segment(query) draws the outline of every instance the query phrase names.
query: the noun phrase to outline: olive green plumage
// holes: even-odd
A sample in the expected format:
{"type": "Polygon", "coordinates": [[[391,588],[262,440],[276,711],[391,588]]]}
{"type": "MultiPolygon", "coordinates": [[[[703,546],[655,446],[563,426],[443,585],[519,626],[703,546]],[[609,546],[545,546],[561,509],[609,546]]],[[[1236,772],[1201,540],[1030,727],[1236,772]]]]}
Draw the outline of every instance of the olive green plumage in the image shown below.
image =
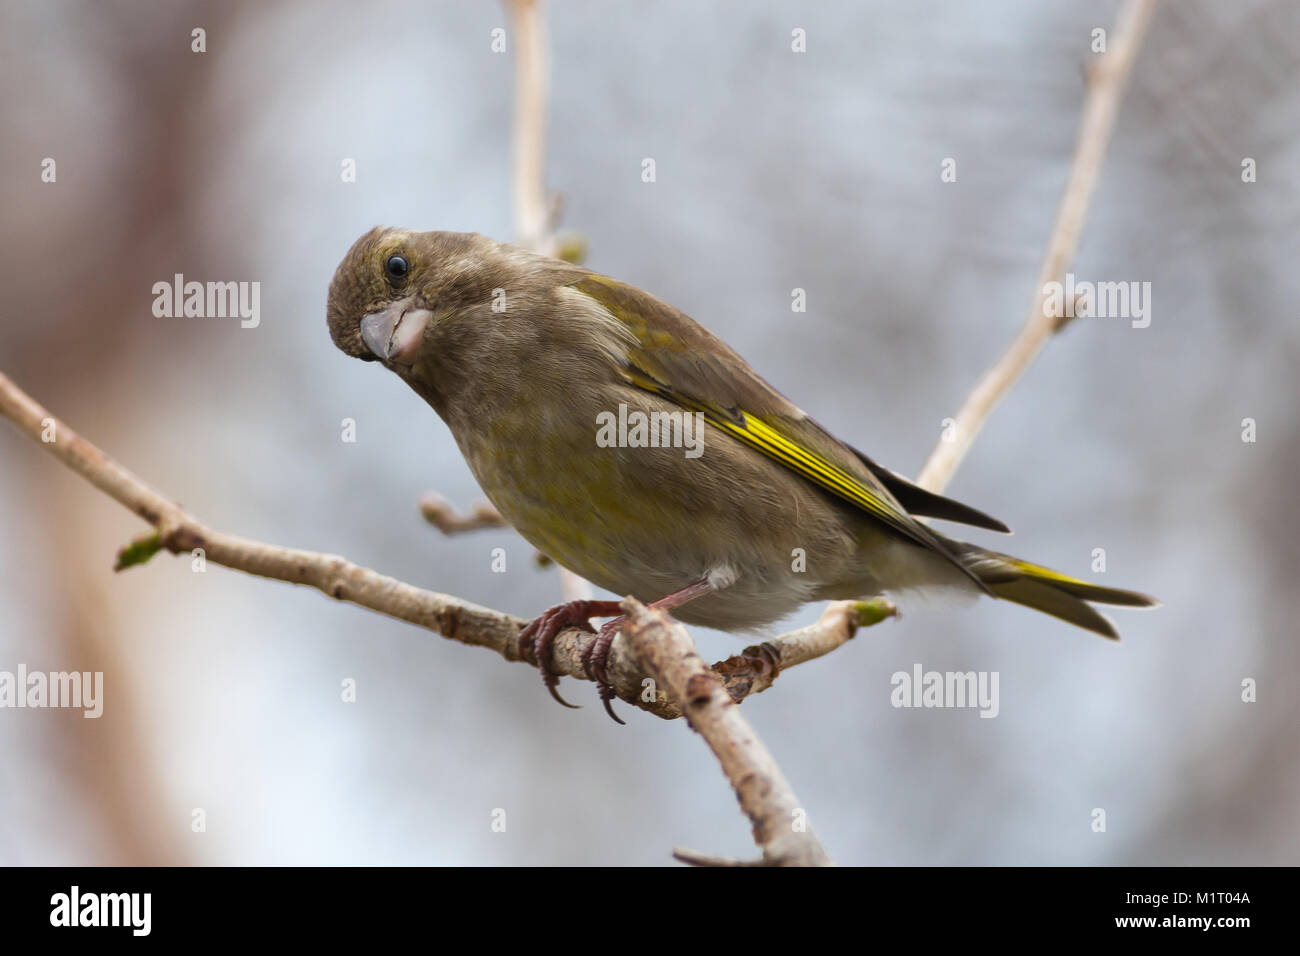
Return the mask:
{"type": "Polygon", "coordinates": [[[1034,608],[1112,638],[1116,631],[1088,602],[1141,606],[1156,603],[1144,594],[1097,586],[945,536],[916,519],[925,515],[1005,531],[1005,525],[977,510],[916,487],[834,437],[757,375],[732,349],[684,314],[644,291],[574,265],[471,234],[374,229],[357,241],[339,266],[329,292],[328,317],[332,340],[348,355],[382,363],[399,375],[443,417],[485,493],[520,534],[562,565],[605,589],[651,601],[707,577],[719,588],[673,612],[684,621],[731,630],[763,628],[807,601],[933,589],[986,593],[1034,608]],[[611,447],[597,440],[599,423],[621,413],[693,418],[702,423],[702,455],[691,457],[680,447],[611,447]]]}

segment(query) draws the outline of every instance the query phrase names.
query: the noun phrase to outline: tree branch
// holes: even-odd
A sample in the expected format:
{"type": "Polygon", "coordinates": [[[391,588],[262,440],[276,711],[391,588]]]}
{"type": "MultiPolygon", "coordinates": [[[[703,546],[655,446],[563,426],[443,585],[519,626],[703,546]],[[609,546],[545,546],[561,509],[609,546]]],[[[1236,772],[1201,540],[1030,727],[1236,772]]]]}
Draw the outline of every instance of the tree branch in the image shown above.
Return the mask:
{"type": "Polygon", "coordinates": [[[554,256],[556,252],[552,208],[546,193],[544,173],[549,68],[547,63],[544,24],[535,0],[506,0],[512,24],[512,40],[516,57],[513,156],[514,213],[518,243],[541,254],[554,256]]]}
{"type": "Polygon", "coordinates": [[[418,505],[422,517],[445,535],[453,535],[486,528],[508,527],[508,524],[493,505],[485,500],[475,503],[469,515],[460,515],[448,500],[435,492],[428,491],[420,499],[418,505]]]}
{"type": "MultiPolygon", "coordinates": [[[[729,694],[720,677],[703,662],[685,628],[664,612],[651,609],[629,597],[622,605],[628,619],[622,634],[651,677],[668,691],[670,698],[678,702],[692,728],[704,738],[733,786],[742,809],[751,822],[754,839],[762,851],[764,864],[787,866],[826,866],[832,863],[808,823],[803,808],[772,757],[729,694]]],[[[697,856],[688,862],[702,862],[697,856]]]]}
{"type": "MultiPolygon", "coordinates": [[[[160,550],[187,554],[201,548],[204,560],[250,574],[314,588],[327,595],[424,628],[454,641],[495,651],[508,661],[520,661],[516,639],[525,620],[441,593],[419,588],[334,555],[277,546],[211,529],[121,465],[38,404],[5,375],[0,372],[0,413],[72,470],[151,525],[155,532],[132,541],[117,557],[119,570],[146,562],[160,550]]],[[[737,701],[767,688],[778,671],[823,655],[851,638],[857,627],[875,623],[890,615],[892,606],[880,601],[839,603],[829,607],[817,624],[771,641],[763,650],[752,648],[719,664],[730,694],[737,701]]],[[[628,654],[611,659],[610,674],[620,698],[666,720],[680,716],[680,710],[663,698],[641,700],[643,669],[628,654]]],[[[554,668],[562,675],[588,681],[581,657],[594,635],[571,628],[558,635],[554,647],[554,668]]],[[[536,666],[530,651],[524,661],[536,666]]]]}
{"type": "Polygon", "coordinates": [[[1002,357],[981,378],[955,417],[955,426],[935,446],[916,482],[936,494],[945,489],[997,403],[1020,378],[1050,338],[1066,324],[1066,317],[1050,314],[1046,307],[1046,288],[1049,283],[1062,280],[1075,255],[1101,165],[1113,128],[1125,83],[1151,18],[1156,0],[1128,0],[1120,13],[1107,50],[1087,73],[1089,89],[1079,129],[1076,151],[1024,326],[1002,357]]]}

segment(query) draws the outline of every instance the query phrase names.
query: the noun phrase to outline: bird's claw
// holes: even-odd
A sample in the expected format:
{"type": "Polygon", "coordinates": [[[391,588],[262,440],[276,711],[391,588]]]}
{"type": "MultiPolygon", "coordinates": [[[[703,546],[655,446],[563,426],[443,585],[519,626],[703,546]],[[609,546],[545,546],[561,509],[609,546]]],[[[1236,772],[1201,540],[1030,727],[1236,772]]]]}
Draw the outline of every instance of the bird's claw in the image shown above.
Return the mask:
{"type": "MultiPolygon", "coordinates": [[[[550,608],[522,628],[518,637],[518,651],[521,658],[528,659],[527,651],[530,646],[548,692],[561,705],[574,709],[581,709],[562,698],[558,691],[559,678],[552,666],[552,647],[554,639],[563,629],[576,628],[595,633],[588,618],[610,616],[621,612],[618,602],[604,601],[573,601],[550,608]]],[[[613,715],[605,695],[607,685],[597,681],[607,710],[613,715]]],[[[584,670],[591,651],[590,646],[583,656],[584,670]]],[[[609,693],[613,696],[611,687],[609,693]]]]}
{"type": "Polygon", "coordinates": [[[616,693],[608,675],[607,667],[610,650],[613,642],[626,619],[621,616],[602,625],[596,637],[583,652],[582,662],[585,673],[597,684],[599,695],[607,714],[619,724],[625,724],[613,710],[612,703],[616,693]]]}

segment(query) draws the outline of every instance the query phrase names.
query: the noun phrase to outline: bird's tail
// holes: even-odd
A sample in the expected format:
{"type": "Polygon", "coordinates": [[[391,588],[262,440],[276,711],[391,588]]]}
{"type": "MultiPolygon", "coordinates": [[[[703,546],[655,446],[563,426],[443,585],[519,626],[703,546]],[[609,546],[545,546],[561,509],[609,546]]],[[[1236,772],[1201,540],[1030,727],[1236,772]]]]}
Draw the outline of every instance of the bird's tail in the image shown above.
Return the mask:
{"type": "Polygon", "coordinates": [[[1134,607],[1151,607],[1160,604],[1155,598],[1141,593],[1093,584],[1029,562],[963,542],[947,542],[962,562],[995,596],[1051,615],[1111,639],[1118,639],[1118,634],[1110,621],[1092,607],[1089,602],[1134,607]]]}

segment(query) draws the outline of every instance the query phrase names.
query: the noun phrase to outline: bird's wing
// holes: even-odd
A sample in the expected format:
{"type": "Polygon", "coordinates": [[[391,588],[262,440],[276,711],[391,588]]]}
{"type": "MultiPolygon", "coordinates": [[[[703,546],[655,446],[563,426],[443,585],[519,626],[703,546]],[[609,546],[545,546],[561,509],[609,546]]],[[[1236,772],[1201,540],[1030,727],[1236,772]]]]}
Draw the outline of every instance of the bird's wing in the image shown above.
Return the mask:
{"type": "MultiPolygon", "coordinates": [[[[632,332],[637,344],[630,348],[622,375],[630,383],[704,416],[712,425],[798,474],[828,492],[851,503],[897,533],[948,558],[983,589],[988,590],[938,535],[916,520],[888,485],[892,484],[907,498],[933,509],[946,500],[922,490],[869,461],[838,440],[754,372],[730,347],[678,310],[634,287],[594,273],[575,279],[568,285],[595,300],[632,332]]],[[[973,514],[994,521],[953,501],[947,513],[973,514]]]]}
{"type": "Polygon", "coordinates": [[[910,514],[938,518],[1009,534],[1012,530],[1003,522],[974,508],[916,485],[906,478],[876,463],[856,449],[850,448],[861,461],[888,489],[910,514]]]}

